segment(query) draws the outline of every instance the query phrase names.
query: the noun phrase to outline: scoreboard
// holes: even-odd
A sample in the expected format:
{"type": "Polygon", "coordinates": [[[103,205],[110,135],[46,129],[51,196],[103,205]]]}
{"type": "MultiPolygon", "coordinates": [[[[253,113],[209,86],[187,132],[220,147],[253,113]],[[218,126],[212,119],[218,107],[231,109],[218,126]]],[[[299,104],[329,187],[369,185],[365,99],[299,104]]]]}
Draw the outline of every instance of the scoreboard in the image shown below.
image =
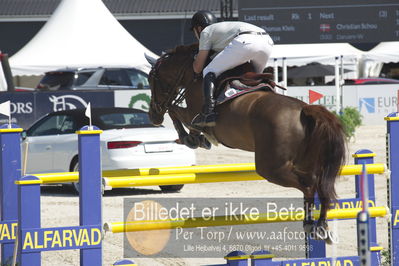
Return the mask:
{"type": "Polygon", "coordinates": [[[286,0],[238,0],[239,20],[260,26],[268,32],[276,43],[281,44],[304,43],[328,43],[335,42],[358,43],[366,43],[388,41],[399,41],[399,0],[393,0],[286,0]]]}

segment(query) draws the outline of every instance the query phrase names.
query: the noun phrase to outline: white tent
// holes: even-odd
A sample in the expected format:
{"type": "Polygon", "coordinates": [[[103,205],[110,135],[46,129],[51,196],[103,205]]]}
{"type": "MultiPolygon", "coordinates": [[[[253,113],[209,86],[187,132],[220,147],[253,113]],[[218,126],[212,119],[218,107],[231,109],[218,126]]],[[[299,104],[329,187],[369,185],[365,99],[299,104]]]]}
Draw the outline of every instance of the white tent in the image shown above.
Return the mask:
{"type": "Polygon", "coordinates": [[[364,59],[367,60],[371,60],[384,63],[394,63],[399,62],[399,42],[397,41],[395,42],[382,42],[372,49],[366,53],[364,55],[364,59]]]}
{"type": "MultiPolygon", "coordinates": [[[[269,60],[269,65],[274,65],[274,72],[275,80],[278,81],[278,70],[277,68],[280,62],[283,69],[281,85],[287,88],[287,66],[302,66],[314,62],[330,65],[335,65],[335,80],[340,80],[340,67],[343,71],[344,65],[348,65],[352,66],[356,77],[357,75],[357,64],[363,52],[346,43],[322,43],[320,44],[297,44],[275,45],[273,48],[271,56],[269,60]]],[[[340,82],[335,82],[336,92],[336,109],[337,111],[341,110],[341,91],[340,82]]]]}
{"type": "Polygon", "coordinates": [[[361,75],[365,77],[375,77],[379,76],[384,63],[395,63],[399,62],[399,42],[382,42],[369,51],[364,54],[361,61],[361,68],[362,72],[361,75]]]}
{"type": "Polygon", "coordinates": [[[150,66],[144,56],[144,52],[151,57],[158,57],[141,44],[125,30],[106,7],[101,0],[63,0],[59,5],[51,17],[39,32],[35,35],[33,39],[18,52],[10,58],[10,63],[13,75],[40,75],[47,71],[68,67],[87,67],[110,66],[133,67],[149,72],[150,66]]]}
{"type": "Polygon", "coordinates": [[[5,76],[1,62],[2,58],[1,59],[1,54],[2,54],[0,50],[0,91],[6,91],[7,89],[7,84],[5,76]]]}
{"type": "Polygon", "coordinates": [[[270,59],[271,62],[277,59],[285,59],[287,66],[300,66],[305,65],[309,63],[316,62],[323,64],[335,65],[335,57],[342,57],[345,63],[356,63],[357,59],[361,56],[363,52],[347,43],[325,43],[315,44],[296,44],[274,45],[272,53],[270,59]]]}

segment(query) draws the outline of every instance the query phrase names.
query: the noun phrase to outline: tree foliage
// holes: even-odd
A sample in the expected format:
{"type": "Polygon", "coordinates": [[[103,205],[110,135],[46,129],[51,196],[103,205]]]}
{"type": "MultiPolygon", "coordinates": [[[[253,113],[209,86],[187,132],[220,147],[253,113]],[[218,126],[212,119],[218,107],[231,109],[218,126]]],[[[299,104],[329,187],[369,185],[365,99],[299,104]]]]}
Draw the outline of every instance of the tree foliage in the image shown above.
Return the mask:
{"type": "Polygon", "coordinates": [[[338,115],[336,114],[340,120],[344,128],[346,136],[349,138],[353,136],[354,136],[356,128],[362,124],[362,117],[359,111],[354,107],[347,107],[342,110],[344,111],[338,115]]]}

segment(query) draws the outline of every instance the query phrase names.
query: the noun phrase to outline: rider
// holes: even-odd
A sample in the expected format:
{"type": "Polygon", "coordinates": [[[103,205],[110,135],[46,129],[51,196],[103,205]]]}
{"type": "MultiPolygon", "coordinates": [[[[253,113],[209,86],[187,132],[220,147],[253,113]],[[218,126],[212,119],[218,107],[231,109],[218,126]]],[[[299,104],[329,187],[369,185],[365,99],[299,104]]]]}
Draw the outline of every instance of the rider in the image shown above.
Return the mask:
{"type": "Polygon", "coordinates": [[[214,111],[215,103],[213,96],[214,84],[216,77],[226,71],[244,63],[250,61],[253,65],[257,73],[261,73],[265,67],[272,50],[273,42],[271,38],[263,29],[249,23],[234,21],[217,22],[216,17],[209,11],[201,10],[194,14],[191,21],[191,28],[199,42],[199,51],[193,63],[194,73],[199,74],[203,71],[203,82],[204,104],[201,113],[194,117],[192,124],[199,127],[210,127],[215,126],[216,116],[214,111]],[[211,50],[217,53],[210,63],[204,68],[205,63],[211,50]]]}

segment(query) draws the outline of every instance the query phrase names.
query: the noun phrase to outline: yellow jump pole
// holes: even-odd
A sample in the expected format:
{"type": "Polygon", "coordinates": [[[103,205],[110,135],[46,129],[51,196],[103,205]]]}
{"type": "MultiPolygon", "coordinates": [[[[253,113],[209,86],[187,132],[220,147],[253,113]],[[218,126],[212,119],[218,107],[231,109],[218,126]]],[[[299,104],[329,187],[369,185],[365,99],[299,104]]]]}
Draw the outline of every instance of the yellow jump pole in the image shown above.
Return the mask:
{"type": "Polygon", "coordinates": [[[59,183],[78,182],[79,180],[79,172],[62,172],[58,173],[53,173],[39,174],[35,174],[33,175],[40,179],[42,184],[59,183]]]}
{"type": "MultiPolygon", "coordinates": [[[[235,164],[213,165],[196,166],[176,167],[148,168],[124,170],[107,170],[102,172],[102,176],[105,177],[109,180],[115,178],[115,183],[122,183],[124,179],[128,180],[144,176],[153,177],[157,176],[160,178],[172,175],[180,178],[180,181],[185,176],[189,179],[193,179],[195,174],[218,173],[234,173],[238,172],[241,177],[238,178],[235,174],[231,180],[212,180],[212,182],[246,181],[247,180],[261,180],[265,179],[259,176],[256,178],[254,174],[255,167],[253,163],[248,163],[244,164],[235,164]],[[247,176],[247,178],[240,179],[244,176],[247,176]],[[252,171],[254,173],[247,174],[252,171]]],[[[60,173],[35,174],[41,181],[42,184],[57,183],[74,182],[78,182],[78,172],[64,172],[60,173]]],[[[340,175],[360,175],[362,170],[362,165],[347,165],[342,167],[340,175]]],[[[385,164],[368,164],[366,166],[368,174],[382,174],[385,170],[385,164]]],[[[187,183],[196,183],[193,181],[187,181],[187,183]]],[[[183,184],[181,183],[166,183],[169,184],[183,184]]],[[[163,185],[161,184],[153,184],[156,185],[163,185]]],[[[205,183],[205,181],[199,183],[205,183]]],[[[135,181],[130,181],[135,183],[135,181]]]]}
{"type": "MultiPolygon", "coordinates": [[[[260,176],[254,171],[245,171],[223,172],[207,172],[207,168],[200,172],[182,173],[153,175],[139,176],[127,176],[104,178],[106,187],[118,188],[127,187],[149,186],[170,185],[202,183],[227,182],[263,180],[265,179],[260,176]]],[[[360,175],[362,171],[362,165],[350,165],[342,167],[341,175],[360,175]]],[[[386,167],[382,164],[367,164],[368,173],[384,173],[386,167]]]]}
{"type": "MultiPolygon", "coordinates": [[[[103,177],[141,176],[152,175],[163,175],[184,174],[207,173],[231,172],[242,171],[255,171],[255,163],[242,163],[240,164],[233,164],[211,165],[172,167],[151,168],[133,169],[113,170],[109,170],[103,171],[103,177]]],[[[362,165],[346,165],[342,167],[340,175],[358,175],[362,173],[362,165]]],[[[384,173],[385,169],[385,164],[367,164],[367,172],[371,174],[377,174],[384,173]]]]}
{"type": "MultiPolygon", "coordinates": [[[[257,215],[246,215],[216,216],[212,218],[206,217],[207,218],[199,217],[184,219],[171,219],[148,221],[117,222],[104,224],[104,230],[109,232],[116,233],[140,231],[156,230],[182,228],[208,227],[221,226],[226,226],[250,224],[270,223],[303,221],[304,217],[304,211],[296,211],[298,212],[276,213],[265,213],[257,215]]],[[[328,211],[327,218],[330,219],[352,219],[356,218],[358,213],[363,209],[360,208],[354,208],[350,209],[333,209],[328,211]]],[[[369,207],[370,217],[383,217],[389,214],[389,211],[387,207],[369,207]]],[[[314,219],[319,219],[319,211],[314,211],[314,219]]]]}
{"type": "Polygon", "coordinates": [[[122,177],[104,178],[106,187],[118,188],[127,187],[149,186],[170,185],[185,184],[204,183],[227,182],[244,181],[261,180],[265,180],[264,178],[258,175],[253,171],[248,171],[246,172],[234,172],[212,173],[197,173],[185,174],[163,175],[152,175],[144,176],[126,177],[122,177]]]}
{"type": "Polygon", "coordinates": [[[149,168],[132,169],[114,170],[107,170],[103,171],[103,177],[110,177],[133,176],[161,175],[183,174],[202,173],[229,172],[244,171],[255,171],[255,163],[239,163],[237,164],[232,164],[210,165],[182,166],[178,167],[171,167],[149,168]]]}

